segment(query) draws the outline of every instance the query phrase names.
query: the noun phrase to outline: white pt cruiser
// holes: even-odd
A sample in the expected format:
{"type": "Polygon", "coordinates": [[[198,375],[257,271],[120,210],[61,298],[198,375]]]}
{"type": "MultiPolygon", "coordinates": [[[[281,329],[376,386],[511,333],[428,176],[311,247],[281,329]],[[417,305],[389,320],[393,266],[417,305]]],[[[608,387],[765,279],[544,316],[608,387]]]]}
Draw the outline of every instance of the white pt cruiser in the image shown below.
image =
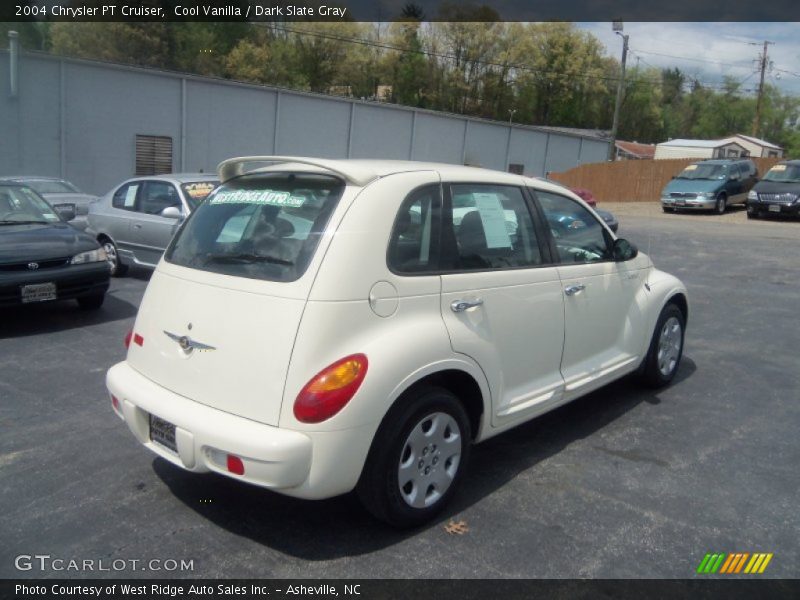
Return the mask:
{"type": "Polygon", "coordinates": [[[300,498],[321,499],[356,490],[368,510],[395,526],[414,526],[431,518],[449,501],[465,471],[471,446],[635,371],[649,385],[670,383],[680,363],[688,308],[686,289],[678,279],[654,268],[648,257],[612,233],[584,202],[561,187],[519,175],[453,165],[395,161],[335,160],[273,156],[230,159],[219,165],[221,185],[188,218],[170,244],[151,279],[127,342],[127,359],[108,370],[107,383],[114,409],[141,443],[171,463],[193,472],[214,472],[300,498]]]}

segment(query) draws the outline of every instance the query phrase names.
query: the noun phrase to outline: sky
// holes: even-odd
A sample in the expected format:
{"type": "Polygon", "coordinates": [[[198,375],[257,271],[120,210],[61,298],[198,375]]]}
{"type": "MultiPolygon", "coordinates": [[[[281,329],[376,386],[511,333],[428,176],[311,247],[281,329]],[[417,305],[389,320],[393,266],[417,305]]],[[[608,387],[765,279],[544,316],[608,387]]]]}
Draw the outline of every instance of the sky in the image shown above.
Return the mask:
{"type": "MultiPolygon", "coordinates": [[[[742,87],[752,93],[757,89],[759,78],[757,61],[765,39],[775,43],[768,47],[768,58],[772,63],[772,69],[767,71],[765,82],[776,86],[784,93],[800,96],[800,22],[777,23],[655,23],[625,22],[624,33],[629,35],[629,48],[628,67],[636,66],[638,58],[640,67],[678,67],[685,73],[705,83],[719,84],[727,74],[744,83],[742,87]]],[[[581,28],[591,32],[605,45],[608,54],[620,59],[622,51],[622,39],[613,33],[611,22],[576,23],[581,28]]]]}

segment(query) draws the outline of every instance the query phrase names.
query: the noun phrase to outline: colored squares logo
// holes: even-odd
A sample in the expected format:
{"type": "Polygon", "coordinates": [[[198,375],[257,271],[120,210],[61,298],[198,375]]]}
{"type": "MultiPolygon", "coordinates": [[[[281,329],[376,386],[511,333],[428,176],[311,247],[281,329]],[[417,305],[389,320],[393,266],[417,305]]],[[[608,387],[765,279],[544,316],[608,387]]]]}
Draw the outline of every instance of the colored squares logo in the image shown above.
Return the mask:
{"type": "Polygon", "coordinates": [[[764,572],[773,557],[773,553],[707,553],[695,571],[699,574],[760,574],[764,572]]]}

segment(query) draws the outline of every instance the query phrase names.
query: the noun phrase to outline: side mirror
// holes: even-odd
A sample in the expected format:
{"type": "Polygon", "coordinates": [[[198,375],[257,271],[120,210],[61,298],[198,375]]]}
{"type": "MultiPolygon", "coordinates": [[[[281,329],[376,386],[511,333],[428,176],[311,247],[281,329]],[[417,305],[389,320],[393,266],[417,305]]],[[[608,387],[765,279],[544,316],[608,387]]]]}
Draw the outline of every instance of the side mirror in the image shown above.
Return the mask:
{"type": "Polygon", "coordinates": [[[612,257],[615,262],[623,262],[634,259],[638,254],[638,250],[636,246],[623,238],[617,238],[614,242],[612,249],[612,257]]]}
{"type": "Polygon", "coordinates": [[[164,208],[160,213],[160,216],[167,218],[174,219],[179,219],[183,216],[181,211],[179,207],[173,206],[164,208]]]}
{"type": "Polygon", "coordinates": [[[69,221],[74,220],[76,216],[76,205],[72,203],[65,204],[57,204],[52,206],[56,211],[64,220],[69,221]]]}

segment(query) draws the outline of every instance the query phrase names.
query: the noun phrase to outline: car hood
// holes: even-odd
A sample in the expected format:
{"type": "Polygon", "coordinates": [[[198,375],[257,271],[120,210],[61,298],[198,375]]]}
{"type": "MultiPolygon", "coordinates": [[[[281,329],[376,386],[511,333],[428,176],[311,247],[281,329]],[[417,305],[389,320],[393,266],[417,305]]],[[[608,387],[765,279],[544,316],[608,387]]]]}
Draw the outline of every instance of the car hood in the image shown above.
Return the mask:
{"type": "Polygon", "coordinates": [[[715,192],[724,185],[724,180],[714,180],[698,179],[692,180],[676,178],[670,181],[665,187],[661,194],[676,192],[689,192],[693,193],[702,192],[715,192]]]}
{"type": "Polygon", "coordinates": [[[82,193],[48,193],[42,195],[47,201],[54,205],[63,204],[76,204],[76,214],[81,215],[88,214],[88,206],[99,198],[98,197],[82,193]]]}
{"type": "Polygon", "coordinates": [[[66,257],[98,248],[97,242],[90,236],[78,230],[66,223],[59,222],[50,224],[38,224],[0,225],[0,263],[15,263],[29,260],[34,261],[66,257]]]}
{"type": "Polygon", "coordinates": [[[754,190],[759,193],[791,193],[800,194],[800,182],[780,182],[761,180],[754,186],[754,190]]]}

